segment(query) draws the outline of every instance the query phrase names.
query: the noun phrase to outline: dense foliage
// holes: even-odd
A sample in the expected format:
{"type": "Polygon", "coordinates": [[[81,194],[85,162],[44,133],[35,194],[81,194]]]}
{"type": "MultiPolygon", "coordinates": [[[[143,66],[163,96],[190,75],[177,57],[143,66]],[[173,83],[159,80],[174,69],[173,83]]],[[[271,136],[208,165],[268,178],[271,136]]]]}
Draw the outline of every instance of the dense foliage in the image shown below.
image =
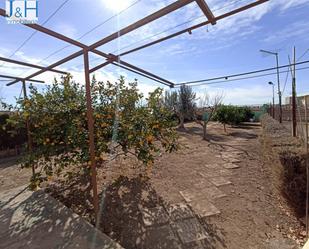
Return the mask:
{"type": "Polygon", "coordinates": [[[15,129],[13,125],[10,122],[10,115],[7,113],[2,113],[4,114],[0,114],[0,150],[12,149],[18,147],[22,147],[22,146],[26,141],[26,133],[25,126],[21,126],[19,129],[15,129]]]}
{"type": "Polygon", "coordinates": [[[215,114],[214,116],[214,120],[218,121],[224,125],[224,129],[226,129],[225,126],[226,124],[233,125],[237,125],[241,123],[242,122],[244,122],[251,121],[249,120],[255,116],[249,107],[241,107],[229,105],[220,105],[217,109],[215,114]]]}
{"type": "MultiPolygon", "coordinates": [[[[158,88],[150,94],[146,104],[143,104],[143,95],[138,92],[136,81],[126,85],[123,77],[118,82],[114,84],[107,82],[98,82],[93,78],[91,89],[93,104],[95,124],[95,148],[97,161],[101,163],[122,154],[132,154],[145,164],[151,164],[162,146],[169,153],[177,148],[177,136],[173,128],[172,114],[162,103],[162,89],[158,88]]],[[[34,180],[38,183],[55,174],[60,174],[65,169],[65,174],[69,176],[73,173],[67,170],[68,165],[83,165],[82,169],[88,170],[90,158],[88,148],[87,114],[84,87],[74,82],[69,76],[50,86],[41,94],[35,87],[31,86],[29,99],[19,101],[19,109],[11,118],[11,122],[17,128],[24,125],[26,119],[30,118],[31,133],[34,150],[25,160],[24,167],[30,167],[33,163],[38,170],[34,180]]]]}

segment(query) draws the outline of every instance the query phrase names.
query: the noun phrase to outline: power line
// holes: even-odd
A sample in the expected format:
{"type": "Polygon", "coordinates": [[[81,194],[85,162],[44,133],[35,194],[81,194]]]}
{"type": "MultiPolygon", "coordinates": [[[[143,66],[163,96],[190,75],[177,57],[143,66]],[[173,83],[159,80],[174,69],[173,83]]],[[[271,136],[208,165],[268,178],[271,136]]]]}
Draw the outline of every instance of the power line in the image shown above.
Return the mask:
{"type": "MultiPolygon", "coordinates": [[[[289,75],[290,69],[290,68],[289,66],[287,73],[284,86],[282,93],[283,95],[285,91],[285,89],[289,75]]],[[[307,49],[297,60],[297,62],[305,56],[309,51],[309,49],[307,49]]],[[[290,60],[290,56],[289,58],[289,62],[291,63],[290,60]]],[[[291,72],[292,74],[292,71],[291,72]]]]}
{"type": "MultiPolygon", "coordinates": [[[[223,76],[212,78],[205,79],[192,81],[182,82],[175,85],[179,85],[186,84],[191,84],[205,82],[222,79],[228,80],[226,79],[231,78],[242,76],[259,73],[269,71],[275,70],[278,68],[276,67],[272,67],[270,68],[263,69],[251,71],[243,73],[236,74],[223,76]]],[[[296,64],[294,65],[299,65],[309,63],[309,60],[305,61],[294,63],[296,64]]],[[[294,64],[286,64],[288,65],[279,66],[278,69],[289,67],[294,64]]]]}
{"type": "MultiPolygon", "coordinates": [[[[112,52],[113,53],[123,50],[126,48],[131,47],[134,45],[139,43],[145,41],[162,34],[169,31],[174,30],[174,29],[192,22],[197,20],[203,17],[205,17],[205,15],[204,14],[197,17],[191,19],[185,22],[184,22],[172,27],[165,30],[152,35],[137,41],[123,47],[118,50],[118,49],[112,52]]],[[[239,2],[243,2],[245,0],[236,0],[234,1],[220,7],[212,11],[215,12],[224,9],[239,2]]]]}
{"type": "MultiPolygon", "coordinates": [[[[125,49],[125,48],[132,47],[132,46],[141,42],[146,41],[152,38],[164,33],[172,30],[176,28],[184,25],[199,19],[203,17],[205,17],[205,15],[204,14],[194,18],[193,18],[185,22],[179,24],[175,26],[169,28],[163,31],[161,31],[157,33],[142,39],[134,42],[119,49],[113,51],[112,53],[118,52],[125,49]]],[[[215,12],[221,10],[240,2],[244,2],[246,0],[235,0],[218,8],[212,11],[215,12]]],[[[102,58],[97,58],[95,59],[94,59],[90,62],[94,62],[99,60],[102,58]]],[[[82,65],[83,64],[76,66],[78,67],[82,65]]]]}
{"type": "MultiPolygon", "coordinates": [[[[31,39],[38,31],[34,31],[18,48],[8,57],[11,58],[27,44],[31,39]]],[[[64,5],[69,1],[71,0],[65,0],[47,19],[40,25],[44,26],[47,23],[55,16],[57,12],[59,12],[64,5]]],[[[6,63],[4,63],[0,66],[2,66],[6,63]]]]}
{"type": "Polygon", "coordinates": [[[309,49],[308,49],[296,60],[298,61],[304,57],[309,51],[309,49]]]}
{"type": "MultiPolygon", "coordinates": [[[[108,18],[95,26],[86,32],[76,39],[77,40],[79,41],[80,40],[92,32],[106,23],[116,17],[129,9],[141,1],[143,0],[137,0],[127,7],[119,12],[108,18]]],[[[40,61],[39,63],[41,63],[56,54],[71,46],[73,46],[69,44],[55,51],[40,61]]]]}
{"type": "MultiPolygon", "coordinates": [[[[114,53],[120,51],[124,49],[132,46],[143,41],[145,41],[161,34],[174,29],[178,27],[182,26],[196,20],[206,16],[204,14],[194,18],[182,23],[155,34],[132,43],[126,46],[116,50],[111,53],[114,53]]],[[[125,9],[116,14],[99,24],[89,31],[84,34],[79,38],[77,40],[81,39],[83,37],[104,24],[108,21],[115,17],[124,12],[135,5],[142,0],[137,0],[125,9]]],[[[215,12],[221,10],[240,2],[244,2],[246,0],[235,0],[218,8],[212,11],[215,12]]],[[[61,51],[71,46],[72,45],[65,45],[67,46],[63,47],[56,51],[51,54],[39,62],[40,63],[61,51]]],[[[96,61],[103,59],[101,58],[98,58],[91,60],[92,63],[96,61]]],[[[82,66],[84,64],[81,64],[76,67],[82,66]]]]}
{"type": "Polygon", "coordinates": [[[282,92],[282,96],[284,94],[286,86],[289,76],[290,68],[288,67],[287,73],[284,86],[282,92]]]}
{"type": "MultiPolygon", "coordinates": [[[[277,72],[273,73],[262,74],[253,76],[244,77],[235,79],[230,79],[218,81],[210,82],[206,82],[198,84],[185,84],[187,85],[191,85],[192,87],[206,85],[210,85],[224,83],[237,81],[249,79],[256,78],[258,78],[273,75],[277,74],[277,72]]],[[[309,69],[309,67],[302,67],[304,68],[299,68],[295,70],[297,71],[305,70],[309,69]]],[[[281,73],[285,73],[290,72],[288,70],[279,72],[281,75],[281,73]]],[[[175,87],[179,87],[183,84],[176,84],[175,87]]]]}

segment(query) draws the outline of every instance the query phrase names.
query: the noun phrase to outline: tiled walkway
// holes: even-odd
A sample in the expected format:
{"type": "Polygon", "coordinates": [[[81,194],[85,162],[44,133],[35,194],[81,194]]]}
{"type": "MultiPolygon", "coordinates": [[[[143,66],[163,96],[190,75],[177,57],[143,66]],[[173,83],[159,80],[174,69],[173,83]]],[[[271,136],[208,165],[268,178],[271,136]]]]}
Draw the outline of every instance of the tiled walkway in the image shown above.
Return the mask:
{"type": "Polygon", "coordinates": [[[214,200],[218,198],[223,198],[227,196],[219,187],[233,183],[229,179],[235,169],[239,168],[238,164],[241,152],[232,148],[221,152],[220,158],[224,161],[220,164],[205,164],[203,170],[197,172],[195,182],[191,187],[179,192],[183,198],[183,202],[141,210],[143,215],[143,220],[146,230],[153,230],[160,239],[160,231],[169,235],[163,237],[168,239],[161,242],[166,244],[160,245],[159,240],[156,247],[152,245],[151,248],[167,248],[167,244],[171,248],[208,248],[202,243],[210,236],[206,231],[200,221],[200,218],[211,216],[220,215],[220,209],[214,205],[214,200]]]}

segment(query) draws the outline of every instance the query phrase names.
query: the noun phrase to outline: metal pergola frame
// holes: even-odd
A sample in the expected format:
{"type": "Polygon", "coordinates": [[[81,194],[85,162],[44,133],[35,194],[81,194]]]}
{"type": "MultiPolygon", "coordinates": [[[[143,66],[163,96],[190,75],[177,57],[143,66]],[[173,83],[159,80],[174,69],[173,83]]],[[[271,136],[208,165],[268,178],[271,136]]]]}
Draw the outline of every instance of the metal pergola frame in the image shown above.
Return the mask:
{"type": "MultiPolygon", "coordinates": [[[[6,62],[32,68],[43,69],[44,67],[35,64],[14,60],[9,58],[1,57],[0,56],[0,61],[6,62]]],[[[25,78],[12,76],[6,75],[2,75],[1,73],[0,78],[3,78],[12,79],[17,82],[22,82],[22,87],[24,101],[28,99],[27,95],[26,84],[26,80],[25,78]]],[[[28,148],[29,152],[31,153],[33,149],[32,139],[31,134],[30,125],[30,121],[28,117],[27,116],[26,121],[27,138],[28,148]]],[[[47,71],[49,71],[58,73],[68,75],[68,73],[63,71],[54,69],[51,69],[47,71]]],[[[45,83],[44,81],[32,79],[28,79],[27,81],[37,83],[45,83]]],[[[33,164],[32,166],[32,171],[33,177],[35,174],[35,169],[33,164]]]]}
{"type": "MultiPolygon", "coordinates": [[[[147,16],[124,28],[96,42],[89,46],[42,26],[35,24],[24,24],[24,25],[58,39],[81,48],[81,50],[70,55],[46,67],[39,67],[40,70],[22,79],[25,82],[47,71],[53,71],[55,67],[83,55],[84,61],[85,82],[86,90],[87,114],[90,158],[91,162],[91,182],[93,193],[93,204],[96,218],[98,218],[99,204],[97,191],[96,168],[95,152],[94,133],[94,123],[92,103],[90,88],[90,74],[103,67],[112,64],[138,74],[170,87],[174,87],[174,83],[152,73],[124,61],[120,57],[153,45],[185,33],[209,24],[215,25],[217,21],[238,13],[253,7],[269,1],[270,0],[257,0],[252,3],[219,16],[216,18],[204,0],[177,0],[169,5],[147,16]],[[105,53],[97,49],[99,47],[139,28],[187,5],[195,1],[208,20],[201,23],[149,43],[128,51],[122,53],[118,55],[110,54],[105,53]],[[91,69],[89,65],[89,52],[92,52],[97,55],[101,56],[106,59],[103,63],[98,65],[91,69]]],[[[18,78],[7,84],[7,87],[16,83],[21,80],[18,78]]],[[[0,9],[0,15],[6,17],[5,10],[0,9]]]]}

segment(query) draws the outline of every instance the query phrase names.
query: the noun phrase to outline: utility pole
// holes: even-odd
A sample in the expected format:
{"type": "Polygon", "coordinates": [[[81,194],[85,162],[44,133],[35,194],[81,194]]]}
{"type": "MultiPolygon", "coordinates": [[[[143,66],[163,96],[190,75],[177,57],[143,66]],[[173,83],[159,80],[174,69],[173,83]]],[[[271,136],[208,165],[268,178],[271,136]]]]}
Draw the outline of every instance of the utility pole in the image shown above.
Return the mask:
{"type": "Polygon", "coordinates": [[[282,95],[280,87],[280,83],[279,68],[279,62],[278,53],[275,53],[276,57],[277,69],[277,75],[278,87],[279,103],[279,122],[282,123],[282,95]]]}
{"type": "Polygon", "coordinates": [[[308,99],[306,95],[305,98],[304,102],[305,108],[305,126],[306,130],[305,135],[305,141],[306,155],[305,159],[306,167],[306,236],[308,240],[308,218],[309,200],[309,171],[308,148],[308,116],[307,112],[308,108],[308,99]]]}
{"type": "Polygon", "coordinates": [[[279,122],[282,123],[282,95],[280,87],[280,80],[279,63],[279,57],[277,52],[275,52],[264,50],[260,50],[260,52],[267,53],[273,55],[277,56],[276,57],[277,73],[278,90],[279,102],[279,122]]]}
{"type": "Polygon", "coordinates": [[[275,120],[275,89],[274,91],[275,84],[272,82],[267,83],[270,85],[272,85],[272,91],[273,95],[272,100],[272,116],[275,120]]]}
{"type": "Polygon", "coordinates": [[[292,133],[293,137],[296,137],[297,124],[296,115],[296,72],[295,68],[296,58],[296,50],[294,45],[293,55],[294,57],[293,62],[293,71],[292,88],[292,133]]]}

